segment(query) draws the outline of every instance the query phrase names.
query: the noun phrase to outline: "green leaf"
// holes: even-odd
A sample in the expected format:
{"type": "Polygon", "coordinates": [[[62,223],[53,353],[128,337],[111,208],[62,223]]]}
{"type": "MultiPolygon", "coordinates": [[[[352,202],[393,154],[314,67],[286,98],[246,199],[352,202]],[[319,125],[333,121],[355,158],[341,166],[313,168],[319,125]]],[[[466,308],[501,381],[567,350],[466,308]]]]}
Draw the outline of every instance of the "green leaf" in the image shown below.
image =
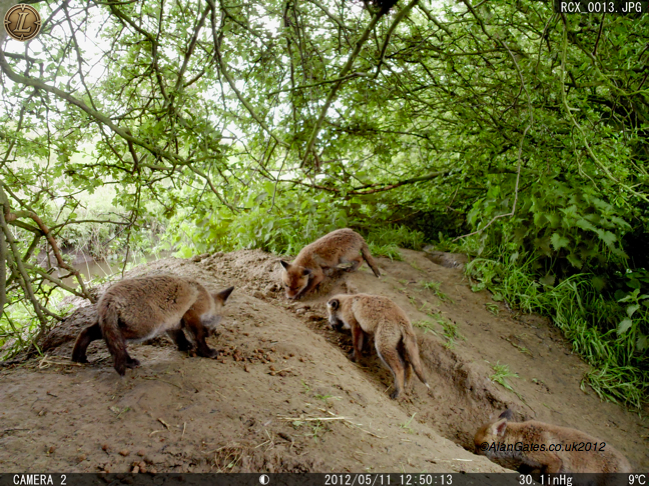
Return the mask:
{"type": "Polygon", "coordinates": [[[575,254],[571,253],[567,256],[568,261],[575,267],[579,269],[583,267],[583,263],[575,254]]]}
{"type": "Polygon", "coordinates": [[[591,282],[594,288],[599,292],[600,292],[604,289],[606,285],[606,281],[602,278],[597,276],[595,276],[591,278],[591,282]]]}
{"type": "Polygon", "coordinates": [[[566,248],[570,242],[571,241],[567,238],[558,234],[559,233],[554,233],[551,238],[551,241],[552,245],[556,251],[560,250],[562,248],[566,248]]]}
{"type": "Polygon", "coordinates": [[[619,323],[617,329],[617,334],[620,335],[624,334],[632,325],[633,323],[632,319],[626,318],[619,323]]]}
{"type": "Polygon", "coordinates": [[[553,286],[555,282],[556,278],[554,275],[549,274],[539,279],[540,283],[545,286],[553,286]]]}
{"type": "Polygon", "coordinates": [[[631,288],[638,290],[638,293],[641,286],[640,282],[636,279],[634,278],[632,278],[627,281],[627,285],[631,288]]]}
{"type": "Polygon", "coordinates": [[[606,231],[598,230],[597,233],[602,241],[609,247],[613,246],[617,239],[617,238],[614,234],[609,231],[606,231]]]}
{"type": "Polygon", "coordinates": [[[634,304],[627,307],[626,312],[629,317],[633,317],[631,316],[637,311],[640,306],[641,305],[635,304],[634,304]]]}
{"type": "Polygon", "coordinates": [[[546,216],[552,228],[556,228],[560,226],[561,218],[560,214],[554,213],[550,213],[552,214],[546,214],[546,216]]]}
{"type": "Polygon", "coordinates": [[[587,230],[595,232],[597,231],[596,227],[590,223],[590,222],[583,218],[581,218],[576,222],[576,226],[584,230],[587,230]]]}

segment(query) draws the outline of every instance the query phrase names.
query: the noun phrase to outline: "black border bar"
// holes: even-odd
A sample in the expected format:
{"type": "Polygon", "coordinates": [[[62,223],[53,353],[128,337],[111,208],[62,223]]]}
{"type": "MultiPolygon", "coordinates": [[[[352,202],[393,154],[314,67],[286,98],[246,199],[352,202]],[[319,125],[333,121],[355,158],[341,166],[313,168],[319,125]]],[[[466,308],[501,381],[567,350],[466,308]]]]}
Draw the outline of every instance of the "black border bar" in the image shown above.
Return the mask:
{"type": "Polygon", "coordinates": [[[649,1],[645,0],[554,0],[554,10],[556,13],[571,14],[594,14],[635,15],[645,14],[649,12],[649,1]]]}
{"type": "Polygon", "coordinates": [[[30,474],[12,473],[0,473],[0,486],[198,486],[492,486],[576,486],[580,485],[641,486],[649,486],[649,472],[647,473],[593,474],[547,474],[497,473],[310,473],[279,474],[261,473],[219,474],[167,473],[144,474],[122,473],[75,473],[71,474],[59,473],[30,474]]]}

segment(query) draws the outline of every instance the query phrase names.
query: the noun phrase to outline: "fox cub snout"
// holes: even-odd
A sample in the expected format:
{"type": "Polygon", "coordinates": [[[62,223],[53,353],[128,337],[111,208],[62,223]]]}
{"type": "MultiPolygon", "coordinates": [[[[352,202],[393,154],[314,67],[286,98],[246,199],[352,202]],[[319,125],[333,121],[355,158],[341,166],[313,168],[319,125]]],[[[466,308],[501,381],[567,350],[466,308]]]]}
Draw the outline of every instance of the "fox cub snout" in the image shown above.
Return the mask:
{"type": "Polygon", "coordinates": [[[535,421],[512,422],[513,414],[511,410],[505,410],[496,421],[485,425],[479,429],[474,438],[476,453],[484,455],[490,458],[516,459],[531,467],[541,468],[543,473],[620,473],[631,472],[630,464],[624,456],[607,443],[592,437],[578,430],[535,421]],[[576,448],[577,443],[580,447],[576,448]]]}
{"type": "Polygon", "coordinates": [[[298,299],[312,290],[328,276],[333,269],[344,268],[350,272],[359,269],[364,259],[376,276],[380,277],[380,272],[370,252],[367,244],[362,236],[350,229],[346,228],[333,231],[303,248],[292,264],[283,260],[279,261],[283,267],[282,282],[288,299],[298,299]]]}
{"type": "Polygon", "coordinates": [[[345,295],[341,294],[335,296],[327,302],[327,306],[329,317],[329,322],[332,328],[340,324],[345,328],[352,330],[353,350],[351,357],[353,361],[359,360],[363,347],[365,334],[374,335],[375,348],[380,359],[391,370],[394,380],[394,390],[390,398],[397,398],[409,382],[412,368],[423,384],[430,388],[424,376],[416,338],[412,325],[404,311],[388,298],[380,296],[364,294],[345,295]]]}
{"type": "Polygon", "coordinates": [[[164,332],[168,333],[181,351],[189,351],[195,348],[198,355],[204,357],[214,357],[219,353],[207,345],[205,338],[215,330],[221,319],[221,310],[234,288],[230,287],[220,292],[211,294],[198,282],[170,275],[159,275],[125,279],[111,286],[100,298],[97,304],[98,322],[82,331],[77,338],[71,359],[76,362],[87,362],[86,350],[90,342],[103,337],[114,360],[114,366],[119,375],[124,376],[126,368],[133,368],[139,366],[139,361],[129,356],[126,347],[126,341],[141,341],[153,338],[164,332]],[[184,334],[183,329],[189,332],[195,344],[191,343],[184,334]]]}

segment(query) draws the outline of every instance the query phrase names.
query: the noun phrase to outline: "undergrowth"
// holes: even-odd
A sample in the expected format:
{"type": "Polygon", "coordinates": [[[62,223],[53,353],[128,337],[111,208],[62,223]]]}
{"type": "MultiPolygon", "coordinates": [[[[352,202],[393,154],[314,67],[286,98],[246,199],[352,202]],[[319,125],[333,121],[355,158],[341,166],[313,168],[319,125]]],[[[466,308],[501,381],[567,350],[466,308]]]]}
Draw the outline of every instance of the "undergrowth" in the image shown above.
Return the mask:
{"type": "Polygon", "coordinates": [[[581,382],[582,389],[589,385],[601,398],[623,403],[639,410],[646,401],[649,388],[649,364],[646,356],[649,315],[649,296],[640,292],[646,276],[644,272],[628,272],[618,278],[620,288],[612,295],[607,295],[596,288],[597,281],[592,274],[583,273],[570,276],[555,284],[548,279],[535,277],[532,268],[534,259],[519,262],[514,259],[500,260],[477,257],[466,266],[466,273],[472,280],[473,291],[486,289],[492,292],[495,301],[505,300],[510,306],[526,313],[535,313],[549,317],[571,343],[575,352],[584,358],[592,367],[581,382]]]}
{"type": "Polygon", "coordinates": [[[421,249],[424,244],[424,233],[403,226],[380,223],[387,218],[388,210],[384,208],[385,213],[375,206],[364,204],[357,198],[346,200],[326,194],[313,195],[297,190],[287,190],[280,194],[274,194],[274,184],[267,183],[251,188],[241,202],[243,207],[237,213],[216,204],[211,208],[185,208],[172,218],[162,239],[162,249],[176,249],[176,256],[186,258],[194,254],[210,251],[228,251],[257,248],[281,255],[295,255],[306,245],[334,230],[349,227],[363,234],[373,255],[387,257],[393,260],[403,260],[399,248],[421,249]]]}

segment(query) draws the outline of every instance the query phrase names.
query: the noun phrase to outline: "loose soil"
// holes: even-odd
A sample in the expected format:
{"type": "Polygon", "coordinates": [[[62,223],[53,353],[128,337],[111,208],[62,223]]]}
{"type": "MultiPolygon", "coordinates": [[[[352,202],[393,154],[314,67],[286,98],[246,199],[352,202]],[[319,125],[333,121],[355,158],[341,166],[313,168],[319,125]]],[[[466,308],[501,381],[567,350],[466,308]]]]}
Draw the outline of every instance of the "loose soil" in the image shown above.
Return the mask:
{"type": "Polygon", "coordinates": [[[627,456],[637,471],[649,469],[648,443],[649,422],[615,404],[601,401],[591,389],[579,387],[588,366],[572,352],[569,343],[543,318],[515,314],[485,292],[474,293],[453,256],[402,250],[404,261],[376,259],[384,275],[378,280],[365,265],[355,273],[341,273],[322,285],[317,293],[298,302],[288,302],[280,290],[278,258],[260,250],[204,255],[188,260],[168,258],[134,268],[127,276],[167,272],[197,279],[212,291],[234,285],[219,332],[208,341],[223,352],[218,359],[191,357],[178,351],[166,336],[128,349],[143,364],[119,379],[103,341],[92,342],[88,350],[90,364],[79,365],[68,360],[76,334],[96,319],[94,306],[72,299],[75,310],[40,342],[43,356],[0,369],[0,467],[3,472],[153,472],[403,472],[498,472],[517,467],[514,463],[497,464],[474,454],[472,437],[478,428],[507,408],[514,410],[518,420],[533,419],[580,429],[614,446],[627,456]],[[374,352],[368,352],[358,365],[346,358],[352,344],[349,334],[327,328],[325,304],[332,294],[362,292],[388,296],[404,309],[414,322],[431,391],[414,377],[409,391],[397,401],[389,399],[392,376],[381,366],[374,352]],[[494,365],[507,365],[513,375],[505,379],[512,391],[490,380],[494,365]],[[422,286],[424,282],[439,282],[439,291],[422,286]]]}

